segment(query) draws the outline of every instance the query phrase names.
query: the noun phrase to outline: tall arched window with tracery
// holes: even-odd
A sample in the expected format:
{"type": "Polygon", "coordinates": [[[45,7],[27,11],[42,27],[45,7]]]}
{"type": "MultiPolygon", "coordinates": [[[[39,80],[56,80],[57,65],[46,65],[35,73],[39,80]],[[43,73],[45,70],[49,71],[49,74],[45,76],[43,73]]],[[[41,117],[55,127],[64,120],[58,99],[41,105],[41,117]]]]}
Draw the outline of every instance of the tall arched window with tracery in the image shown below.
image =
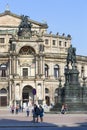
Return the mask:
{"type": "Polygon", "coordinates": [[[45,77],[48,77],[49,73],[49,68],[47,64],[45,64],[45,77]]]}
{"type": "Polygon", "coordinates": [[[59,65],[56,64],[54,67],[54,77],[57,78],[59,77],[59,65]]]}
{"type": "Polygon", "coordinates": [[[35,61],[36,63],[35,57],[35,53],[36,53],[33,47],[27,45],[25,46],[24,46],[19,50],[19,54],[22,58],[22,56],[26,57],[27,61],[26,59],[23,63],[20,63],[21,61],[19,57],[19,64],[21,64],[20,68],[21,72],[21,76],[22,76],[26,78],[29,76],[35,76],[35,71],[36,73],[35,68],[36,70],[35,65],[35,61]]]}

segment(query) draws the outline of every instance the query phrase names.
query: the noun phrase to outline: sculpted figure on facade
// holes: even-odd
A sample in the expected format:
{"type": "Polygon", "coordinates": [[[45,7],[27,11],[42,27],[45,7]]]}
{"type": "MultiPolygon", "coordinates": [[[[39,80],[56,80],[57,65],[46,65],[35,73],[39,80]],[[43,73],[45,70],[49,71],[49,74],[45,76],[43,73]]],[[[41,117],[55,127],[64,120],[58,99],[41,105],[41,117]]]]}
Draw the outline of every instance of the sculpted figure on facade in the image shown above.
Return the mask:
{"type": "Polygon", "coordinates": [[[44,46],[45,45],[41,44],[39,46],[39,51],[42,52],[44,51],[44,46]]]}
{"type": "Polygon", "coordinates": [[[32,35],[31,26],[32,26],[30,22],[29,24],[28,17],[29,16],[26,16],[22,15],[21,18],[22,20],[19,26],[18,35],[18,36],[22,36],[26,38],[30,38],[32,35]]]}

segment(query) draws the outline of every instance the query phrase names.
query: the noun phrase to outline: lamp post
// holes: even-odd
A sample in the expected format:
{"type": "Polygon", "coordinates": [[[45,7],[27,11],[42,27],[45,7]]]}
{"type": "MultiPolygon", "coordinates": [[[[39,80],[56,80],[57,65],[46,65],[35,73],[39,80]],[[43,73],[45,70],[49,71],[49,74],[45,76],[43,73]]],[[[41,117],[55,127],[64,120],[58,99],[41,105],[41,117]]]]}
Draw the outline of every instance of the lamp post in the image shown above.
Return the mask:
{"type": "Polygon", "coordinates": [[[81,96],[82,94],[81,98],[82,96],[82,102],[83,104],[84,94],[85,81],[87,77],[82,76],[84,77],[81,79],[83,79],[83,83],[81,93],[82,91],[81,96]]]}
{"type": "Polygon", "coordinates": [[[58,88],[59,92],[58,90],[59,101],[61,104],[61,88],[62,86],[61,81],[62,81],[60,76],[59,80],[59,84],[58,88]]]}
{"type": "Polygon", "coordinates": [[[36,89],[34,87],[32,91],[33,97],[33,103],[34,105],[35,101],[36,89]]]}

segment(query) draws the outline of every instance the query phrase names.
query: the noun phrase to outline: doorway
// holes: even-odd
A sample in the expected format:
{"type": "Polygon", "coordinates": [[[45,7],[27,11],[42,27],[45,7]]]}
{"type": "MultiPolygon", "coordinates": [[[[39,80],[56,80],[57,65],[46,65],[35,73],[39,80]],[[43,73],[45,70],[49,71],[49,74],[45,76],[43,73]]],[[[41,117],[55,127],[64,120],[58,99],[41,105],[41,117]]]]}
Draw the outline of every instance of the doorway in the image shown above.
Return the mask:
{"type": "Polygon", "coordinates": [[[28,85],[24,87],[22,93],[22,100],[24,108],[30,104],[32,103],[33,99],[33,92],[32,94],[33,87],[28,85]]]}
{"type": "Polygon", "coordinates": [[[4,88],[3,87],[0,91],[0,106],[3,107],[7,106],[7,90],[4,88]]]}

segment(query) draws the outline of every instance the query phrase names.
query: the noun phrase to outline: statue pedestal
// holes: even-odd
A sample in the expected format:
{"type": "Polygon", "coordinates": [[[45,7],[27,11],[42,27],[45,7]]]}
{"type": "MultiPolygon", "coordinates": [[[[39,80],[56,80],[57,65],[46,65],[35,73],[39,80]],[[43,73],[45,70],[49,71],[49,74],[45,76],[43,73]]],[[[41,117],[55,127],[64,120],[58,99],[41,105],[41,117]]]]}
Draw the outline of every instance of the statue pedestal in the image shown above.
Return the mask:
{"type": "MultiPolygon", "coordinates": [[[[65,103],[69,105],[67,106],[71,106],[75,104],[76,108],[78,106],[76,104],[80,103],[80,84],[78,80],[78,77],[79,73],[77,69],[75,68],[71,68],[73,69],[67,69],[65,73],[65,78],[67,76],[65,83],[65,103]]],[[[76,109],[75,106],[74,109],[76,109]]]]}

